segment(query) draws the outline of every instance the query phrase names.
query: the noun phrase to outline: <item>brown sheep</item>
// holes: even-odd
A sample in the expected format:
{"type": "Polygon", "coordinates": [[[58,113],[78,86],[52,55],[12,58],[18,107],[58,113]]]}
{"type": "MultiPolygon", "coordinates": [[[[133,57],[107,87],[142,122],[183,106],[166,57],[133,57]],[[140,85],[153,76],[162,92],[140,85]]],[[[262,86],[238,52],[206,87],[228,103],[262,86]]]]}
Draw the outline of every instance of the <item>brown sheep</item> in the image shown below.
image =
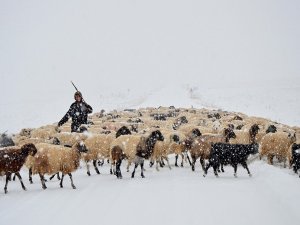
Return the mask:
{"type": "Polygon", "coordinates": [[[0,174],[1,176],[6,175],[6,183],[4,189],[5,194],[7,193],[7,189],[8,181],[10,181],[12,172],[13,174],[14,172],[19,179],[21,184],[21,185],[24,190],[26,190],[26,189],[22,181],[21,175],[19,174],[20,170],[24,164],[28,156],[34,156],[37,152],[37,150],[34,144],[26,144],[21,147],[11,147],[3,148],[0,152],[0,174]]]}
{"type": "Polygon", "coordinates": [[[284,164],[284,168],[286,165],[286,161],[288,157],[288,152],[290,148],[291,145],[295,142],[296,142],[296,138],[295,134],[292,135],[288,133],[282,132],[277,132],[275,133],[269,133],[265,135],[262,139],[260,143],[259,153],[260,155],[260,159],[265,156],[267,156],[268,162],[269,164],[273,165],[273,158],[276,157],[280,162],[281,160],[284,164]]]}
{"type": "Polygon", "coordinates": [[[46,189],[44,175],[47,174],[51,175],[56,174],[59,172],[62,172],[62,177],[60,183],[60,187],[63,188],[63,180],[65,175],[68,174],[70,178],[72,187],[74,189],[76,188],[73,182],[72,175],[71,173],[76,170],[79,166],[80,162],[80,156],[82,152],[87,152],[86,147],[82,141],[74,144],[71,148],[43,143],[37,144],[38,153],[34,156],[33,160],[32,173],[35,174],[39,174],[41,181],[43,189],[46,189]]]}
{"type": "Polygon", "coordinates": [[[187,145],[186,143],[186,146],[190,148],[190,152],[192,160],[192,169],[194,172],[195,168],[195,163],[198,158],[200,158],[200,161],[203,171],[205,171],[205,165],[204,160],[209,158],[211,150],[211,145],[214,143],[228,143],[231,138],[235,138],[236,137],[234,132],[231,129],[225,128],[223,134],[216,135],[214,134],[209,134],[201,135],[201,136],[194,139],[191,144],[187,145]]]}

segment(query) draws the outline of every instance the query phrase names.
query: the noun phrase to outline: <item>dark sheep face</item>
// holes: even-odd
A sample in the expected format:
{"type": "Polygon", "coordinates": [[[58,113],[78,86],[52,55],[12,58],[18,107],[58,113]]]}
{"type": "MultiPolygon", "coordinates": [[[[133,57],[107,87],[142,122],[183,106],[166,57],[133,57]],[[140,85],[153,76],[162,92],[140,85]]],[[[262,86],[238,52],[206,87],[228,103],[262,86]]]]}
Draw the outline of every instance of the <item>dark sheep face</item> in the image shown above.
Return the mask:
{"type": "Polygon", "coordinates": [[[266,131],[266,133],[276,133],[277,131],[277,130],[276,126],[272,125],[270,125],[266,131]]]}
{"type": "Polygon", "coordinates": [[[155,140],[160,141],[164,141],[164,137],[160,131],[159,130],[155,130],[157,131],[152,132],[151,137],[155,140]]]}
{"type": "Polygon", "coordinates": [[[257,154],[259,149],[259,145],[256,143],[254,143],[253,145],[252,143],[249,154],[257,154]]]}
{"type": "Polygon", "coordinates": [[[81,153],[86,153],[88,151],[85,144],[81,141],[81,142],[78,143],[76,147],[77,147],[78,151],[81,153]]]}
{"type": "Polygon", "coordinates": [[[175,143],[179,143],[180,139],[178,135],[175,134],[175,136],[174,134],[172,138],[175,143]]]}
{"type": "Polygon", "coordinates": [[[192,133],[193,137],[198,137],[202,135],[202,134],[198,128],[196,128],[192,130],[192,133]]]}
{"type": "Polygon", "coordinates": [[[225,136],[226,137],[229,139],[234,138],[232,139],[236,138],[236,135],[232,129],[226,129],[224,130],[225,136]]]}
{"type": "Polygon", "coordinates": [[[131,135],[132,134],[130,130],[125,126],[123,126],[117,131],[116,135],[116,139],[117,138],[122,135],[131,135]]]}
{"type": "Polygon", "coordinates": [[[26,152],[27,156],[28,155],[34,156],[37,152],[37,150],[34,144],[30,143],[31,144],[26,144],[22,146],[22,150],[26,152]]]}

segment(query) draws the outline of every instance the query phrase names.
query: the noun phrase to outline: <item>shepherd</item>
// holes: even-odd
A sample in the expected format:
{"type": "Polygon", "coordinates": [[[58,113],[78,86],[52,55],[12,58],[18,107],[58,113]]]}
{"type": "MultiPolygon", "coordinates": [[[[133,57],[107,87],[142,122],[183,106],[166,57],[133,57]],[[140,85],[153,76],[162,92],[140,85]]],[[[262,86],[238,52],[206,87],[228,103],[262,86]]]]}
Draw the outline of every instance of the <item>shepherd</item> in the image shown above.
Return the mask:
{"type": "Polygon", "coordinates": [[[71,105],[68,111],[63,118],[59,121],[58,125],[59,127],[66,123],[71,116],[72,120],[71,127],[71,132],[82,132],[87,130],[80,126],[87,123],[88,114],[93,112],[93,111],[92,107],[85,102],[82,96],[82,94],[76,87],[72,81],[73,86],[75,87],[76,91],[74,95],[75,102],[71,104],[71,105]]]}

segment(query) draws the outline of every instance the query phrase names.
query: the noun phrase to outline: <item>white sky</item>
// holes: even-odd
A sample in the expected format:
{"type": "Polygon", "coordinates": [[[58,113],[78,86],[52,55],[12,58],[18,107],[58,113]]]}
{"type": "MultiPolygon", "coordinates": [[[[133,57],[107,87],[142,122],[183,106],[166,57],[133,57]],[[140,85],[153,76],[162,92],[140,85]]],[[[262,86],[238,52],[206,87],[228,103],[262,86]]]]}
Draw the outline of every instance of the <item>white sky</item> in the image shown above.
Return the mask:
{"type": "Polygon", "coordinates": [[[286,80],[299,82],[300,72],[300,12],[300,1],[294,0],[285,1],[281,0],[221,1],[187,0],[183,1],[173,0],[130,1],[70,0],[32,1],[0,0],[0,68],[1,92],[4,96],[1,106],[2,115],[7,117],[17,110],[14,106],[22,101],[22,106],[44,101],[58,111],[56,116],[51,118],[61,117],[72,100],[73,88],[68,82],[73,79],[95,105],[102,93],[129,89],[138,91],[152,90],[160,85],[197,84],[204,86],[260,84],[267,81],[269,85],[286,80]]]}

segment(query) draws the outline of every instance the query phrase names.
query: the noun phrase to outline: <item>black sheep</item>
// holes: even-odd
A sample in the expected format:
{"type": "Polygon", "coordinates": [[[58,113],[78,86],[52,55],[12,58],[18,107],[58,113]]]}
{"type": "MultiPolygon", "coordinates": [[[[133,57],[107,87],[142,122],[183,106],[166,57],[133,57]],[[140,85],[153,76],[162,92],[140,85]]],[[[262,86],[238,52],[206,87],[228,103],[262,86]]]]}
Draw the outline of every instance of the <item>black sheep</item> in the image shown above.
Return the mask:
{"type": "Polygon", "coordinates": [[[212,144],[211,155],[210,153],[209,163],[206,167],[204,177],[207,173],[208,169],[212,166],[214,170],[214,174],[218,177],[217,169],[222,165],[226,165],[230,164],[234,169],[234,175],[236,178],[237,174],[237,165],[240,164],[246,169],[250,177],[251,175],[246,162],[249,155],[258,153],[258,145],[257,143],[249,144],[235,144],[219,143],[215,143],[217,144],[212,144]]]}
{"type": "Polygon", "coordinates": [[[293,169],[296,174],[300,168],[300,144],[295,144],[295,142],[292,146],[292,155],[290,163],[291,166],[293,166],[293,169]]]}

